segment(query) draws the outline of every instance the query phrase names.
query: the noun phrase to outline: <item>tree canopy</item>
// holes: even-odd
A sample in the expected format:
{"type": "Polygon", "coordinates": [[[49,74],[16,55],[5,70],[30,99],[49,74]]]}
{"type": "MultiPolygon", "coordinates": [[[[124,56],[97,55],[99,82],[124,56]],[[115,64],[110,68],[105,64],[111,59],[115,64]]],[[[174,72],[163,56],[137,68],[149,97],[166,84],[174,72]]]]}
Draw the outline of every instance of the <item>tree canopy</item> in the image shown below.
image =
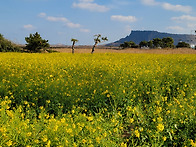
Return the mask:
{"type": "Polygon", "coordinates": [[[95,49],[95,48],[99,42],[100,43],[106,41],[108,41],[108,38],[106,37],[101,37],[101,34],[94,35],[95,39],[94,37],[94,42],[95,42],[93,46],[91,54],[92,53],[94,53],[95,49]]]}
{"type": "Polygon", "coordinates": [[[51,46],[49,45],[48,40],[46,40],[42,39],[39,33],[37,32],[34,34],[30,34],[30,35],[29,37],[25,37],[25,39],[27,43],[25,48],[31,52],[39,52],[42,50],[40,49],[45,49],[51,46]]]}
{"type": "Polygon", "coordinates": [[[135,44],[136,43],[132,41],[126,42],[128,41],[124,42],[123,44],[120,44],[120,47],[123,48],[137,48],[139,46],[135,44]]]}

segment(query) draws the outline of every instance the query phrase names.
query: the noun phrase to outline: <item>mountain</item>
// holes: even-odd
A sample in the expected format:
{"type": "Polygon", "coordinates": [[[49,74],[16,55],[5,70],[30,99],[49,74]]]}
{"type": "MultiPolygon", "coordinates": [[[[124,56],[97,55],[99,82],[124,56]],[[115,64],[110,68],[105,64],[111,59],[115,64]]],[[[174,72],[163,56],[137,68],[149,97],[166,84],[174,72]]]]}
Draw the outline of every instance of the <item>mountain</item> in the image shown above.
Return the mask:
{"type": "Polygon", "coordinates": [[[191,44],[195,44],[196,42],[196,37],[195,35],[183,34],[177,34],[163,33],[156,31],[146,31],[135,30],[131,31],[130,35],[125,37],[126,38],[121,38],[121,39],[112,43],[107,44],[106,46],[118,46],[126,41],[132,41],[136,43],[137,44],[138,44],[142,41],[149,41],[154,39],[155,38],[159,38],[161,39],[167,37],[172,37],[174,40],[174,45],[175,45],[179,44],[177,43],[181,41],[191,44]]]}

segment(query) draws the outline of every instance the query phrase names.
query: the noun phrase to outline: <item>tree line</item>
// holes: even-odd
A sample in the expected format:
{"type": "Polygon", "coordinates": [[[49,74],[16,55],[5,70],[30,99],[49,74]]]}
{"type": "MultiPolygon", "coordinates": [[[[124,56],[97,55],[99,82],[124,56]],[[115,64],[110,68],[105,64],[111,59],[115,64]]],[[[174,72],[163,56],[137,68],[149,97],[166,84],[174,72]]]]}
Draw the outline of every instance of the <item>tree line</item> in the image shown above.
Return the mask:
{"type": "MultiPolygon", "coordinates": [[[[45,51],[52,52],[52,50],[47,49],[50,48],[50,43],[49,45],[48,40],[42,39],[42,38],[38,32],[34,33],[36,34],[30,34],[29,37],[25,37],[25,41],[27,42],[26,46],[22,49],[18,46],[14,44],[10,41],[4,38],[3,35],[0,34],[0,52],[24,52],[24,51],[33,53],[36,52],[40,52],[45,51]]],[[[97,45],[98,44],[104,41],[108,41],[108,38],[106,37],[102,37],[101,33],[96,35],[94,35],[94,45],[93,45],[91,53],[95,53],[94,52],[97,45]]],[[[79,40],[72,38],[71,41],[73,43],[72,46],[72,53],[74,53],[74,47],[75,45],[79,40]]]]}
{"type": "Polygon", "coordinates": [[[127,41],[121,44],[120,43],[120,48],[151,48],[149,49],[156,48],[176,48],[174,47],[180,48],[187,47],[185,48],[190,48],[190,45],[188,43],[180,41],[175,47],[174,43],[174,39],[170,37],[166,37],[161,39],[159,38],[154,38],[153,40],[147,41],[142,41],[137,45],[135,42],[131,41],[127,41]]]}
{"type": "MultiPolygon", "coordinates": [[[[30,34],[29,37],[25,37],[25,41],[27,42],[26,46],[23,48],[22,48],[8,40],[4,38],[2,34],[0,34],[0,52],[41,52],[43,51],[52,52],[54,51],[47,48],[50,48],[50,43],[49,45],[48,40],[42,39],[42,38],[38,32],[34,33],[36,34],[30,34]]],[[[141,41],[138,46],[135,42],[131,41],[127,41],[121,44],[120,45],[119,47],[124,49],[125,48],[173,48],[177,47],[178,48],[185,47],[190,48],[190,46],[188,43],[184,42],[179,42],[175,47],[174,43],[174,39],[170,37],[159,39],[161,38],[154,38],[153,40],[147,41],[141,41]]],[[[94,53],[96,46],[100,43],[105,41],[109,41],[107,37],[102,37],[101,33],[96,35],[94,35],[94,45],[93,45],[91,53],[94,53]]],[[[71,39],[72,45],[72,53],[74,53],[75,47],[74,49],[75,44],[80,40],[78,40],[74,38],[71,39]]]]}

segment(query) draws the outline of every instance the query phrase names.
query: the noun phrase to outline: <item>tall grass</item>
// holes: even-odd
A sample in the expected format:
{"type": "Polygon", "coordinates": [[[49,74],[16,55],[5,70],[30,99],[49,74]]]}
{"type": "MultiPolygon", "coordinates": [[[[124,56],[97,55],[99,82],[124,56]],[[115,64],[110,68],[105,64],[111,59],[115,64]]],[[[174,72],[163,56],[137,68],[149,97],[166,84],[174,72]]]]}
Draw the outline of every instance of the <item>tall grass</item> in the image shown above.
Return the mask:
{"type": "Polygon", "coordinates": [[[0,134],[0,145],[3,146],[63,146],[159,146],[185,146],[194,145],[196,141],[196,119],[195,115],[196,95],[196,73],[195,66],[196,60],[195,55],[164,55],[142,54],[112,54],[108,53],[104,54],[74,54],[76,55],[55,53],[51,54],[30,54],[8,53],[2,53],[0,56],[0,91],[1,101],[0,134]]]}

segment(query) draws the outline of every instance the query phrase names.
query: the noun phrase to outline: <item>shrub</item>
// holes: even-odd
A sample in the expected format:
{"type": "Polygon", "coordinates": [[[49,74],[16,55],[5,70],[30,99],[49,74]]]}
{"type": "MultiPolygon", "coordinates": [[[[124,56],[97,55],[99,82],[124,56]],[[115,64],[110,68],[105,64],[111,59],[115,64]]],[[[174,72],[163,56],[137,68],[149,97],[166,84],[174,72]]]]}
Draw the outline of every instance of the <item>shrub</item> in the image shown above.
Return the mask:
{"type": "Polygon", "coordinates": [[[2,34],[0,34],[0,52],[16,52],[21,51],[21,48],[14,44],[10,41],[4,38],[2,34]]]}
{"type": "Polygon", "coordinates": [[[187,48],[190,48],[190,45],[188,43],[184,42],[179,42],[176,47],[179,48],[185,48],[183,47],[187,48]]]}

